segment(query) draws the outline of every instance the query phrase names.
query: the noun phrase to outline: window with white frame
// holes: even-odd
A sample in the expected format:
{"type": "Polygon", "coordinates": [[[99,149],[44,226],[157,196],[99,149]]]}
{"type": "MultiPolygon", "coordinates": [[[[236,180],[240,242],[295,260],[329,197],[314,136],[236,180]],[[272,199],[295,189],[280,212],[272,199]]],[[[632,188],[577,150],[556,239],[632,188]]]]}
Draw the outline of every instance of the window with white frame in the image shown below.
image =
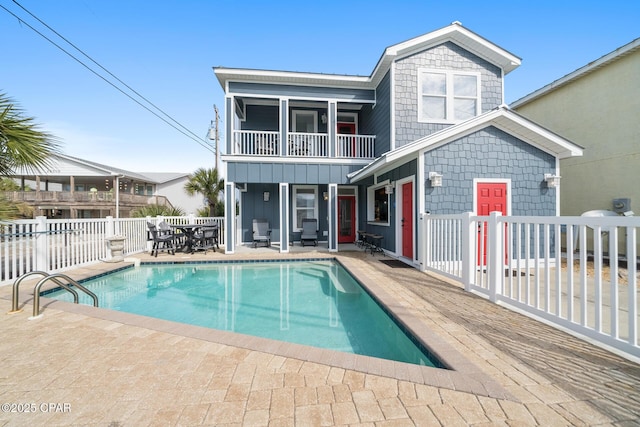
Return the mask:
{"type": "Polygon", "coordinates": [[[449,123],[462,121],[478,115],[480,110],[480,73],[420,69],[418,75],[418,121],[423,122],[449,123]]]}
{"type": "Polygon", "coordinates": [[[303,110],[292,110],[292,132],[311,133],[318,133],[318,115],[317,111],[303,110]]]}
{"type": "Polygon", "coordinates": [[[377,186],[369,187],[367,191],[367,221],[385,225],[389,225],[389,215],[390,195],[387,193],[385,184],[377,186]]]}
{"type": "Polygon", "coordinates": [[[293,198],[294,224],[294,229],[299,232],[302,228],[302,220],[306,218],[318,218],[318,207],[317,186],[293,186],[293,198]]]}

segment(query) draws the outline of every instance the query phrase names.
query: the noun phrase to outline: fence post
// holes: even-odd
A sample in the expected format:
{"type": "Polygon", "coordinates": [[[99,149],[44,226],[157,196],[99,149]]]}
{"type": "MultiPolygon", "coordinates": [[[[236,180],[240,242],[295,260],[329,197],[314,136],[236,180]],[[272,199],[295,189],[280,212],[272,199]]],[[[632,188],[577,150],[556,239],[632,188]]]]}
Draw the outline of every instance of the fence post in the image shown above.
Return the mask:
{"type": "Polygon", "coordinates": [[[500,220],[501,212],[493,211],[490,215],[488,223],[487,262],[488,277],[489,297],[492,302],[497,302],[498,296],[502,295],[502,288],[504,276],[504,257],[503,253],[504,239],[504,229],[500,220]]]}
{"type": "Polygon", "coordinates": [[[431,244],[431,231],[430,222],[427,214],[421,213],[419,217],[418,230],[418,235],[423,237],[417,240],[421,243],[418,251],[420,270],[424,272],[426,269],[428,261],[430,258],[430,253],[429,249],[431,244]]]}
{"type": "Polygon", "coordinates": [[[49,271],[49,235],[47,225],[47,216],[38,216],[36,218],[35,237],[35,263],[34,270],[49,271]]]}
{"type": "Polygon", "coordinates": [[[462,280],[466,291],[471,291],[472,277],[474,277],[475,269],[476,269],[475,242],[476,229],[472,220],[472,212],[466,212],[461,215],[461,258],[462,280]]]}
{"type": "Polygon", "coordinates": [[[110,237],[115,235],[115,222],[113,217],[111,216],[107,216],[106,219],[106,225],[105,230],[106,236],[104,237],[110,237]]]}

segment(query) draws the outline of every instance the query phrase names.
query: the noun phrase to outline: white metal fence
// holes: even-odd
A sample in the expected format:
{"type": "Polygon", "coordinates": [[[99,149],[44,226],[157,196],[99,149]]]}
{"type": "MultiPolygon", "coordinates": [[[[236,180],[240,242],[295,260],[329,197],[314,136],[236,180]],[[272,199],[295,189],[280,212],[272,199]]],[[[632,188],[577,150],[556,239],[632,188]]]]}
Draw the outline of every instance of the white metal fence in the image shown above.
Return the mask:
{"type": "Polygon", "coordinates": [[[10,283],[23,274],[37,270],[46,271],[51,273],[105,260],[109,257],[106,237],[124,235],[124,254],[140,253],[148,249],[147,221],[156,224],[163,220],[171,224],[201,224],[213,222],[219,225],[219,244],[224,245],[224,218],[220,217],[211,218],[188,216],[183,217],[125,218],[116,219],[112,217],[101,219],[65,219],[55,220],[39,217],[33,220],[21,220],[0,223],[0,284],[10,283]]]}
{"type": "Polygon", "coordinates": [[[637,233],[640,226],[640,217],[532,217],[502,216],[495,212],[488,217],[474,216],[470,213],[459,215],[425,215],[420,218],[424,227],[420,262],[424,270],[436,272],[464,284],[466,290],[480,294],[497,303],[508,306],[628,355],[640,359],[640,348],[638,340],[639,314],[637,233]]]}

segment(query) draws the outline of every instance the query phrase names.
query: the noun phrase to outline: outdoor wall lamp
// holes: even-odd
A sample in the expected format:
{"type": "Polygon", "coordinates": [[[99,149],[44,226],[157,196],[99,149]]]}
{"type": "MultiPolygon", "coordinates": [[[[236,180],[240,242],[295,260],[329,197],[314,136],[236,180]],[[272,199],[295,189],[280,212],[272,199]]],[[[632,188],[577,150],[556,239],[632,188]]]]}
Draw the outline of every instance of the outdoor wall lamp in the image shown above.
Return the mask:
{"type": "Polygon", "coordinates": [[[264,191],[266,192],[263,192],[263,198],[264,202],[268,202],[270,198],[270,193],[268,191],[264,191]]]}
{"type": "Polygon", "coordinates": [[[389,195],[394,193],[394,187],[392,182],[391,184],[389,184],[385,185],[385,194],[389,195]]]}
{"type": "Polygon", "coordinates": [[[326,113],[323,113],[321,116],[321,122],[324,124],[326,124],[328,119],[326,113]]]}
{"type": "Polygon", "coordinates": [[[328,192],[323,192],[323,200],[326,201],[330,198],[329,197],[328,192]]]}
{"type": "Polygon", "coordinates": [[[431,187],[441,187],[442,185],[442,174],[440,174],[436,172],[429,172],[429,178],[431,185],[431,187]]]}
{"type": "Polygon", "coordinates": [[[544,180],[546,181],[548,189],[549,188],[555,188],[559,186],[560,184],[560,180],[561,176],[546,173],[545,175],[544,173],[544,180]]]}

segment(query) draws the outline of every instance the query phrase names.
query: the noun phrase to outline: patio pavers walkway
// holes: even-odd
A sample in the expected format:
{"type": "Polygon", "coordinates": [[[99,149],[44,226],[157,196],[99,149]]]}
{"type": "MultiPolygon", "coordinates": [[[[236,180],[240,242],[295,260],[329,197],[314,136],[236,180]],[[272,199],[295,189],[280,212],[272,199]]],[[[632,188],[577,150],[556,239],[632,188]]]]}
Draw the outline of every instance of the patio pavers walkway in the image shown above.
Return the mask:
{"type": "MultiPolygon", "coordinates": [[[[151,320],[146,327],[124,321],[109,320],[92,315],[92,309],[64,310],[55,305],[45,308],[42,318],[30,321],[31,307],[28,303],[20,314],[1,314],[0,403],[30,404],[31,413],[0,412],[0,425],[87,425],[122,426],[167,425],[347,425],[640,425],[640,366],[560,331],[496,305],[414,269],[394,268],[380,262],[381,257],[355,252],[341,252],[337,255],[364,280],[373,280],[443,341],[467,357],[479,371],[508,392],[501,398],[461,391],[453,385],[438,387],[420,382],[338,367],[300,357],[287,357],[270,352],[221,343],[204,336],[184,336],[181,325],[159,328],[151,320]]],[[[223,259],[281,257],[276,251],[260,250],[227,255],[209,253],[204,259],[223,259]]],[[[103,264],[67,273],[75,279],[115,265],[103,264]]],[[[10,311],[10,286],[0,287],[0,311],[10,311]]],[[[289,257],[307,257],[309,253],[294,253],[289,257]]],[[[158,261],[177,259],[160,255],[158,261]]]]}

